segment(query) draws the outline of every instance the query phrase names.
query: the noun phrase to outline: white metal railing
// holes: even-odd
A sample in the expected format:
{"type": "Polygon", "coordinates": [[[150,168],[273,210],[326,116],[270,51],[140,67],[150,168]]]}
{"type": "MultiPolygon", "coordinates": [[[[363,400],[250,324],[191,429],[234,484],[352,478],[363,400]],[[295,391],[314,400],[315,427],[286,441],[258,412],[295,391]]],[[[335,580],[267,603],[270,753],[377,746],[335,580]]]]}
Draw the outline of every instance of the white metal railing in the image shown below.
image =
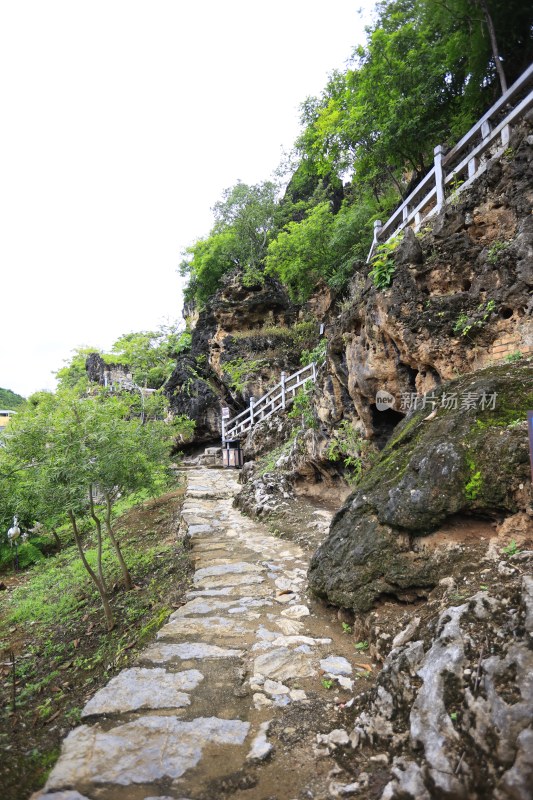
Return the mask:
{"type": "Polygon", "coordinates": [[[374,222],[374,237],[366,263],[371,261],[377,246],[399,234],[406,226],[413,224],[416,232],[421,227],[422,223],[441,210],[445,202],[446,188],[451,187],[455,194],[469,187],[486,169],[490,158],[500,157],[508,146],[511,125],[527,113],[533,106],[533,63],[528,68],[496,103],[492,106],[451,150],[445,154],[441,144],[434,148],[434,166],[390,217],[384,225],[379,221],[374,222]],[[504,119],[500,119],[501,113],[505,113],[504,119]]]}
{"type": "Polygon", "coordinates": [[[254,424],[269,417],[277,411],[286,407],[294,398],[298,389],[309,380],[316,383],[317,370],[314,361],[288,377],[282,371],[280,382],[267,393],[257,400],[252,397],[248,408],[228,421],[222,418],[222,442],[238,438],[252,428],[254,424]]]}

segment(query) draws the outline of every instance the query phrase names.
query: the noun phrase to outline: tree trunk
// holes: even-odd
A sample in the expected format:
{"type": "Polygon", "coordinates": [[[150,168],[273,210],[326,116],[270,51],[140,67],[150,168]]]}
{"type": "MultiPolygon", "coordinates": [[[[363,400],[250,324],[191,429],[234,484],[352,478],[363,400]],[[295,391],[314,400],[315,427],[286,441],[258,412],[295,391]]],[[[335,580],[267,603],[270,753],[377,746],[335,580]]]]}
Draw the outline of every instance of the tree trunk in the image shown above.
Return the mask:
{"type": "Polygon", "coordinates": [[[93,496],[93,487],[91,483],[89,487],[90,513],[95,525],[97,533],[97,561],[98,573],[102,586],[107,593],[107,589],[102,564],[102,528],[101,523],[95,512],[93,496]]]}
{"type": "Polygon", "coordinates": [[[74,534],[74,538],[83,564],[96,587],[100,595],[104,610],[107,626],[107,630],[110,631],[114,628],[114,621],[112,612],[105,589],[100,582],[98,576],[91,567],[86,558],[77,526],[75,517],[72,511],[69,511],[68,514],[74,534]]]}
{"type": "Polygon", "coordinates": [[[115,536],[111,523],[111,511],[112,505],[109,493],[104,493],[106,501],[106,508],[105,521],[106,529],[113,545],[122,571],[125,589],[128,591],[131,590],[133,585],[130,573],[121,552],[119,543],[115,536]]]}
{"type": "Polygon", "coordinates": [[[476,0],[476,3],[479,5],[483,12],[490,40],[492,53],[499,79],[502,93],[503,95],[507,90],[507,82],[501,61],[493,20],[486,0],[476,0]]]}
{"type": "Polygon", "coordinates": [[[52,529],[50,532],[54,539],[57,546],[59,552],[62,548],[60,537],[55,529],[52,529]]]}

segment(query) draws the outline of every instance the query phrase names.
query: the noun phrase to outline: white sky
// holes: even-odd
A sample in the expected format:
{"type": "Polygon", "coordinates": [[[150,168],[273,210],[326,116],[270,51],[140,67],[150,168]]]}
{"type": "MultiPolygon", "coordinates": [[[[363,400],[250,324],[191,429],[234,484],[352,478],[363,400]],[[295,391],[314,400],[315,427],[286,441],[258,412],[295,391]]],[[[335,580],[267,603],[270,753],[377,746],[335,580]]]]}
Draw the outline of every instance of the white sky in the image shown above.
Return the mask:
{"type": "Polygon", "coordinates": [[[74,348],[88,345],[106,349],[124,332],[149,329],[181,316],[182,299],[177,269],[183,249],[211,229],[211,208],[224,189],[240,179],[251,184],[268,179],[298,134],[298,105],[309,95],[319,94],[333,68],[342,68],[355,45],[362,41],[374,0],[271,0],[267,3],[241,0],[0,0],[0,287],[0,385],[24,395],[56,384],[51,373],[61,367],[74,348]]]}

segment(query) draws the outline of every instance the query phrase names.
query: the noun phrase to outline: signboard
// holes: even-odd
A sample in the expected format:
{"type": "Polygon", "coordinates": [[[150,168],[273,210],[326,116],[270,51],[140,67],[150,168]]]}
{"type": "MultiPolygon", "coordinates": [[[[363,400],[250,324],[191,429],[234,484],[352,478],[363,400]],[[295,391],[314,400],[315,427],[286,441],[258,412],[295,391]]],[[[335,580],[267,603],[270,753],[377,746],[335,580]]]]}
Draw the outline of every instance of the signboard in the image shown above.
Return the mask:
{"type": "Polygon", "coordinates": [[[222,407],[222,419],[229,419],[230,417],[230,411],[228,407],[222,407]]]}

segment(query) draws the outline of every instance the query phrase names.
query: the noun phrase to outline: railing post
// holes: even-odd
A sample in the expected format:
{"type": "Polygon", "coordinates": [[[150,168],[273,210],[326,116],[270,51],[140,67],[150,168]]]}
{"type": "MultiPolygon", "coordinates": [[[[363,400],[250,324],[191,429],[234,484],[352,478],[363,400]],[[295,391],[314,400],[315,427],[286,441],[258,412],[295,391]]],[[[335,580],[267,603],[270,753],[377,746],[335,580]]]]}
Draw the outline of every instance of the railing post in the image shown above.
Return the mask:
{"type": "Polygon", "coordinates": [[[487,120],[482,123],[481,128],[481,133],[482,139],[483,141],[487,139],[490,135],[492,127],[490,122],[491,121],[487,120]]]}
{"type": "Polygon", "coordinates": [[[254,404],[255,400],[254,396],[250,396],[250,421],[252,427],[254,423],[254,404]]]}
{"type": "Polygon", "coordinates": [[[379,236],[381,235],[382,227],[382,222],[379,220],[375,220],[374,223],[373,239],[369,253],[367,258],[366,263],[370,263],[373,257],[376,248],[379,242],[379,236]]]}
{"type": "Polygon", "coordinates": [[[435,177],[437,201],[436,206],[438,211],[440,211],[444,204],[445,196],[445,191],[444,174],[442,166],[442,161],[444,153],[444,149],[442,145],[437,145],[434,149],[434,157],[435,177]]]}
{"type": "Polygon", "coordinates": [[[286,374],[283,370],[281,373],[280,388],[281,386],[281,396],[282,408],[285,409],[286,405],[285,384],[285,380],[286,374]]]}
{"type": "Polygon", "coordinates": [[[503,146],[506,147],[508,146],[510,137],[510,127],[511,126],[507,125],[501,130],[500,138],[501,136],[501,141],[503,146]]]}
{"type": "Polygon", "coordinates": [[[314,362],[312,362],[312,378],[313,382],[316,382],[316,363],[314,362]]]}

